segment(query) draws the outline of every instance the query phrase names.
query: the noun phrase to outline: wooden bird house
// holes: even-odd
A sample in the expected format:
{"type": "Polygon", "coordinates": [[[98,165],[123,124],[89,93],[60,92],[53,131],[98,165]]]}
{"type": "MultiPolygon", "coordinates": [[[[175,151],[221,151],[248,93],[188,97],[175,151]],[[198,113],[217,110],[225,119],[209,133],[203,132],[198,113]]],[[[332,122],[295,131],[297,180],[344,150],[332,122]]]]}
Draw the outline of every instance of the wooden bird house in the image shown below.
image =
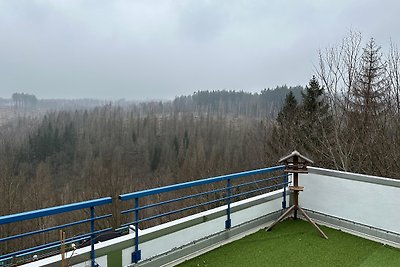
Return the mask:
{"type": "Polygon", "coordinates": [[[289,186],[289,190],[293,192],[293,205],[286,210],[276,221],[267,228],[267,231],[271,230],[274,226],[286,217],[293,211],[294,215],[294,219],[297,219],[297,211],[301,212],[306,220],[312,224],[321,235],[323,238],[329,239],[324,233],[312,220],[306,213],[299,205],[299,192],[303,191],[304,187],[299,185],[298,180],[298,173],[308,173],[308,168],[307,168],[309,164],[313,164],[312,160],[302,155],[296,150],[290,154],[280,159],[278,162],[285,165],[285,172],[293,174],[293,185],[289,186]]]}

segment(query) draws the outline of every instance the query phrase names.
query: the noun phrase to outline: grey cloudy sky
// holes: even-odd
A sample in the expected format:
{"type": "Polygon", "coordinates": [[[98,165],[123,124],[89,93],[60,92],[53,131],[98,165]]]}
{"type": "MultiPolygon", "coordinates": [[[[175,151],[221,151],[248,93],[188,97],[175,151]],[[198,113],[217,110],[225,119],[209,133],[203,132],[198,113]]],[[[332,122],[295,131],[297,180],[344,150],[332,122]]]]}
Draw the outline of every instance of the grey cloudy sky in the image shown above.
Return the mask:
{"type": "Polygon", "coordinates": [[[365,39],[372,37],[382,46],[392,41],[400,46],[400,1],[370,0],[336,1],[308,0],[291,1],[287,0],[228,0],[224,1],[190,0],[131,0],[88,0],[84,1],[70,0],[0,0],[0,97],[10,97],[13,92],[33,93],[40,98],[81,98],[118,99],[123,98],[136,100],[167,99],[201,90],[226,89],[242,90],[254,92],[279,85],[305,85],[311,77],[319,50],[339,42],[351,29],[362,32],[365,39]]]}

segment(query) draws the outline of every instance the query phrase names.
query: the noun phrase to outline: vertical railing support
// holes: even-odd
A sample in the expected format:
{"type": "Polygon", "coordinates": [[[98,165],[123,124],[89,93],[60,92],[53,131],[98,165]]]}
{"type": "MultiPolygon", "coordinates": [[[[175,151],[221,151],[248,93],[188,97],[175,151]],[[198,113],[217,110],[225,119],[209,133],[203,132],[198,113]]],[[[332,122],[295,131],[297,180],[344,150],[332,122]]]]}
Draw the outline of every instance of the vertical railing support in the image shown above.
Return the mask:
{"type": "Polygon", "coordinates": [[[139,239],[138,235],[139,227],[138,229],[139,223],[138,224],[139,216],[139,209],[138,211],[139,205],[139,198],[135,198],[135,205],[134,218],[135,236],[135,249],[133,253],[132,254],[132,261],[133,263],[137,263],[141,258],[141,252],[139,249],[139,239]]]}
{"type": "Polygon", "coordinates": [[[286,190],[288,183],[288,174],[284,174],[283,177],[283,192],[282,199],[283,197],[282,204],[282,209],[286,209],[287,205],[286,204],[286,190]]]}
{"type": "Polygon", "coordinates": [[[227,220],[225,222],[225,228],[227,229],[231,228],[231,212],[230,208],[231,204],[231,179],[228,179],[227,182],[227,220]]]}
{"type": "Polygon", "coordinates": [[[91,262],[91,267],[95,267],[97,266],[95,262],[95,249],[94,251],[95,236],[94,231],[95,233],[94,220],[95,216],[94,211],[94,206],[90,207],[90,214],[91,218],[90,223],[91,243],[91,250],[90,254],[91,262]]]}

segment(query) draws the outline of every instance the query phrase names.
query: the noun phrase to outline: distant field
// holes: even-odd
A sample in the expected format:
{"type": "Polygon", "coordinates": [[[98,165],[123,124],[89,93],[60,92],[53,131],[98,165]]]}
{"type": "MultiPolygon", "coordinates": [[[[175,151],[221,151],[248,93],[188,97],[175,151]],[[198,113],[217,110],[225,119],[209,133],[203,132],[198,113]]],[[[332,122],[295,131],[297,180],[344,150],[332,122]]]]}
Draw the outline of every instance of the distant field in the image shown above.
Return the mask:
{"type": "Polygon", "coordinates": [[[1,126],[8,122],[17,118],[18,117],[27,117],[31,118],[39,116],[39,115],[44,113],[44,111],[38,110],[25,110],[21,109],[16,111],[13,106],[0,106],[0,126],[1,126]]]}
{"type": "Polygon", "coordinates": [[[16,118],[16,114],[13,109],[12,107],[0,107],[0,126],[13,119],[14,118],[16,118]]]}

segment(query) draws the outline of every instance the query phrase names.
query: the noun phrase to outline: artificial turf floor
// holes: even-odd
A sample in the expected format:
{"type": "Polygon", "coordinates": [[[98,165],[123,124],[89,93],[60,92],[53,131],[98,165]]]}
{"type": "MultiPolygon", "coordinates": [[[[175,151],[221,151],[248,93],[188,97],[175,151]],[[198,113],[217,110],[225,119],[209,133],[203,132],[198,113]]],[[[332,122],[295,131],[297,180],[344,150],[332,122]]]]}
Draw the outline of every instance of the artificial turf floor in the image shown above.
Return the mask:
{"type": "Polygon", "coordinates": [[[360,266],[364,267],[389,266],[400,266],[400,249],[398,249],[365,239],[348,234],[343,232],[322,226],[321,228],[329,238],[328,240],[321,238],[314,228],[305,221],[288,219],[282,222],[274,227],[272,231],[268,232],[261,230],[253,234],[218,248],[191,260],[185,262],[179,265],[181,267],[196,266],[308,266],[360,266]]]}

